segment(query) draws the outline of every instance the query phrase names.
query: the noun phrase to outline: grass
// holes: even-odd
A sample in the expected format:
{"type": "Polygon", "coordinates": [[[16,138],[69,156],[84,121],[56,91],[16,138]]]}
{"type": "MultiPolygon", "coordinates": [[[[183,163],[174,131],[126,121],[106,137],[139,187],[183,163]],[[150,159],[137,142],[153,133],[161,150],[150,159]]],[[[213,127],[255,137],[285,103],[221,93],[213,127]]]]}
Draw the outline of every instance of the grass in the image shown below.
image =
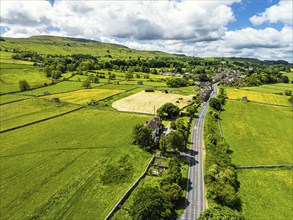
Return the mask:
{"type": "MultiPolygon", "coordinates": [[[[82,89],[82,82],[74,82],[68,81],[64,81],[59,83],[45,87],[20,93],[21,94],[31,95],[34,96],[39,96],[44,94],[44,92],[49,92],[52,94],[67,92],[72,91],[78,90],[82,89]]],[[[90,84],[93,86],[97,86],[99,84],[90,84]]]]}
{"type": "Polygon", "coordinates": [[[0,209],[0,216],[4,219],[22,219],[31,218],[54,219],[104,219],[109,212],[125,192],[142,173],[151,157],[148,153],[131,144],[131,135],[132,127],[137,123],[144,123],[149,117],[124,113],[111,112],[87,109],[83,109],[73,113],[27,127],[5,133],[0,135],[1,145],[0,154],[1,160],[0,169],[1,175],[0,194],[1,198],[0,209]],[[107,166],[118,164],[119,157],[128,155],[132,173],[126,181],[108,185],[102,184],[100,178],[107,166]]]}
{"type": "Polygon", "coordinates": [[[6,93],[11,92],[20,91],[19,86],[19,81],[22,80],[27,80],[31,88],[42,86],[46,83],[48,84],[52,81],[50,79],[46,77],[45,73],[41,72],[37,68],[31,67],[29,65],[3,64],[1,66],[0,82],[1,90],[0,88],[0,93],[6,93]]]}
{"type": "Polygon", "coordinates": [[[0,111],[1,115],[0,122],[0,131],[26,124],[30,122],[36,121],[66,112],[75,108],[75,107],[67,104],[61,103],[53,103],[45,100],[39,99],[28,99],[21,101],[12,103],[0,106],[0,111]]]}
{"type": "Polygon", "coordinates": [[[241,185],[239,193],[242,203],[242,212],[247,219],[270,220],[276,219],[281,220],[293,219],[293,214],[292,209],[293,205],[292,194],[292,182],[293,170],[280,169],[262,170],[239,170],[238,175],[241,185]]]}
{"type": "Polygon", "coordinates": [[[56,95],[42,96],[46,99],[50,99],[56,97],[57,97],[62,101],[78,104],[86,104],[90,102],[91,102],[91,100],[97,101],[108,97],[122,92],[124,91],[122,90],[115,89],[117,90],[111,89],[84,89],[82,90],[74,91],[65,93],[55,94],[56,95]]]}
{"type": "Polygon", "coordinates": [[[263,105],[252,103],[244,103],[242,102],[229,100],[225,107],[225,111],[221,113],[221,124],[224,136],[230,146],[230,148],[233,152],[231,156],[234,164],[241,165],[258,165],[281,164],[292,164],[292,121],[292,109],[288,108],[263,105]]]}
{"type": "Polygon", "coordinates": [[[20,95],[8,94],[6,95],[4,95],[0,96],[0,104],[8,103],[11,102],[15,101],[29,98],[30,97],[20,95]]]}
{"type": "Polygon", "coordinates": [[[2,51],[1,50],[0,57],[0,63],[13,64],[18,64],[33,65],[33,62],[20,60],[15,60],[11,58],[11,57],[13,53],[2,51]]]}
{"type": "Polygon", "coordinates": [[[278,83],[280,84],[275,84],[263,85],[255,87],[243,87],[242,89],[250,91],[262,92],[267,93],[284,93],[285,90],[288,89],[292,91],[293,91],[292,84],[278,83]]]}
{"type": "Polygon", "coordinates": [[[118,110],[121,111],[126,111],[143,113],[147,113],[151,114],[154,113],[154,105],[156,109],[156,110],[164,104],[168,102],[178,105],[179,109],[189,104],[188,102],[183,102],[186,100],[191,100],[193,96],[185,96],[177,94],[166,94],[162,92],[158,91],[154,92],[146,92],[142,91],[140,92],[135,94],[127,97],[123,99],[113,102],[112,106],[118,110]],[[180,104],[175,102],[180,98],[184,100],[180,100],[180,104]]]}
{"type": "Polygon", "coordinates": [[[274,94],[270,94],[263,92],[248,91],[240,89],[232,88],[225,88],[229,99],[235,99],[240,100],[243,96],[247,96],[248,100],[254,102],[258,102],[265,103],[269,104],[276,105],[290,106],[290,104],[287,96],[283,96],[274,94]]]}

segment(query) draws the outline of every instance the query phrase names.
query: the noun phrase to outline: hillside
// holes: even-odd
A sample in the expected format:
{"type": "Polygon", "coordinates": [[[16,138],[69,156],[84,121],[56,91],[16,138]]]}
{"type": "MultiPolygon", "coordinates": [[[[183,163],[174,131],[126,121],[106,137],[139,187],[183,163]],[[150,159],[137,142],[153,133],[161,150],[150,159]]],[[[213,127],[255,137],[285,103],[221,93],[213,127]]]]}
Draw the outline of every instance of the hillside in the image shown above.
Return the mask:
{"type": "Polygon", "coordinates": [[[126,58],[149,57],[151,58],[156,56],[165,57],[172,57],[176,56],[167,53],[155,51],[142,51],[131,49],[125,46],[116,44],[104,43],[97,41],[85,39],[64,37],[50,36],[33,36],[26,38],[7,38],[1,37],[1,50],[10,50],[12,49],[26,51],[33,51],[42,54],[56,54],[61,55],[84,54],[90,54],[94,56],[107,57],[111,56],[113,58],[126,58]]]}

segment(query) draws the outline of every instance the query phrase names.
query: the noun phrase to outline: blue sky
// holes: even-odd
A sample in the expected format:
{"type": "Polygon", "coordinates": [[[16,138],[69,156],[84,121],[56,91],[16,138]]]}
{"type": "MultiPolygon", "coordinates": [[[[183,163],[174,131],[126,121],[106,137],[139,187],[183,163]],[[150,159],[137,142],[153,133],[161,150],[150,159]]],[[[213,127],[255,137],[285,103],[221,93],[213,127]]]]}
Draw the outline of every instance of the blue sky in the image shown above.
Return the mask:
{"type": "Polygon", "coordinates": [[[56,0],[47,0],[29,1],[17,1],[1,0],[1,36],[10,37],[27,37],[35,35],[52,35],[84,38],[113,43],[120,43],[135,49],[156,50],[202,57],[231,56],[252,57],[262,59],[282,59],[293,62],[292,53],[292,31],[293,9],[292,0],[225,0],[219,1],[213,0],[171,1],[96,1],[78,0],[74,1],[56,0]]]}

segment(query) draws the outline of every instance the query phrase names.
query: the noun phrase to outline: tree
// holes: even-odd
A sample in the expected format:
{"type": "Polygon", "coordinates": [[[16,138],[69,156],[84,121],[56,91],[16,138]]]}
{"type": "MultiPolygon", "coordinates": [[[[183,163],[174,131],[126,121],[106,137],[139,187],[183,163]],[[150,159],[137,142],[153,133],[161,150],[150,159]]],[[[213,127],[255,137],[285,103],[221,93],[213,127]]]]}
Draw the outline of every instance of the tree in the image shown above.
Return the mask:
{"type": "Polygon", "coordinates": [[[178,184],[174,183],[175,184],[171,184],[163,185],[161,188],[161,190],[164,191],[169,198],[172,202],[174,204],[176,204],[181,199],[182,195],[182,190],[180,186],[178,184]]]}
{"type": "Polygon", "coordinates": [[[282,76],[281,80],[282,80],[283,83],[289,83],[289,79],[288,76],[282,76]]]}
{"type": "Polygon", "coordinates": [[[132,72],[128,72],[126,73],[125,74],[125,78],[126,80],[130,80],[134,78],[133,75],[133,73],[132,72]]]}
{"type": "Polygon", "coordinates": [[[19,84],[20,91],[26,91],[30,89],[30,87],[27,81],[25,80],[21,80],[20,79],[19,84]]]}
{"type": "Polygon", "coordinates": [[[221,105],[220,101],[216,98],[211,98],[209,102],[210,106],[216,110],[220,110],[221,109],[221,105]]]}
{"type": "Polygon", "coordinates": [[[172,132],[168,133],[166,137],[167,137],[167,141],[168,147],[172,149],[176,149],[180,151],[184,151],[185,149],[185,140],[183,135],[182,132],[178,131],[170,131],[172,132]]]}
{"type": "Polygon", "coordinates": [[[83,81],[82,86],[83,87],[88,89],[91,88],[91,84],[90,80],[86,79],[88,80],[83,81]]]}
{"type": "Polygon", "coordinates": [[[171,178],[173,184],[174,183],[180,184],[182,180],[181,166],[180,161],[176,158],[172,158],[169,163],[169,170],[168,170],[170,178],[171,178]]]}
{"type": "Polygon", "coordinates": [[[292,95],[292,91],[288,89],[287,88],[284,92],[285,95],[287,96],[291,96],[292,95]]]}
{"type": "Polygon", "coordinates": [[[162,134],[159,142],[159,147],[161,151],[162,154],[166,153],[166,152],[168,148],[168,140],[167,136],[163,135],[162,134]]]}
{"type": "Polygon", "coordinates": [[[288,99],[289,102],[293,104],[293,96],[289,96],[291,97],[288,99]]]}
{"type": "Polygon", "coordinates": [[[171,220],[176,219],[177,215],[174,210],[174,207],[167,195],[162,191],[158,188],[146,187],[147,188],[142,188],[138,190],[137,194],[134,197],[133,203],[131,208],[130,209],[130,216],[135,220],[148,220],[153,219],[153,220],[157,219],[162,220],[171,220]]]}
{"type": "Polygon", "coordinates": [[[136,124],[133,129],[133,138],[135,143],[139,145],[139,146],[144,148],[153,146],[153,144],[152,133],[150,129],[142,124],[136,124]]]}
{"type": "Polygon", "coordinates": [[[162,118],[163,119],[171,119],[175,117],[179,114],[180,110],[177,106],[171,103],[167,103],[165,104],[158,109],[157,112],[158,116],[162,118]]]}
{"type": "Polygon", "coordinates": [[[244,220],[244,217],[236,211],[233,210],[227,207],[219,206],[215,206],[207,209],[199,216],[198,220],[244,220]]]}

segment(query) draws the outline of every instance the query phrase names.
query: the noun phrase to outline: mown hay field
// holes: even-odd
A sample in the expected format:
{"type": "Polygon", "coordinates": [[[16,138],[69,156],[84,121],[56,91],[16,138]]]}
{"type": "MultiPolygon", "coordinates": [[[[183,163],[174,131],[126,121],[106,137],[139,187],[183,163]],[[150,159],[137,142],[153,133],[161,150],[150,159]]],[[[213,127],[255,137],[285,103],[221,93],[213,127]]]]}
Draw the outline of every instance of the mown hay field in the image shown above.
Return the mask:
{"type": "Polygon", "coordinates": [[[190,103],[186,101],[188,100],[192,100],[192,96],[191,95],[187,96],[185,96],[177,94],[167,94],[163,92],[159,91],[153,92],[148,92],[142,91],[135,94],[119,100],[114,102],[113,102],[112,106],[118,110],[121,111],[144,113],[153,114],[154,112],[154,106],[156,110],[166,103],[170,102],[176,105],[180,108],[181,108],[189,104],[190,103]],[[182,98],[179,103],[175,102],[180,98],[182,98]]]}
{"type": "Polygon", "coordinates": [[[229,99],[224,108],[225,109],[221,114],[221,124],[224,136],[233,152],[231,155],[233,163],[237,165],[259,165],[282,164],[292,164],[292,145],[293,139],[292,135],[293,113],[291,108],[287,107],[281,107],[257,104],[255,103],[245,103],[229,99]]]}
{"type": "Polygon", "coordinates": [[[269,94],[264,92],[248,91],[240,89],[232,88],[225,88],[226,92],[227,90],[227,95],[229,99],[235,99],[240,100],[243,96],[247,96],[248,100],[254,102],[266,103],[268,104],[277,105],[290,106],[290,104],[287,96],[285,96],[274,94],[269,94]]]}
{"type": "Polygon", "coordinates": [[[70,92],[56,94],[47,96],[43,96],[42,98],[49,99],[56,97],[58,97],[62,103],[62,101],[73,103],[76,104],[87,104],[91,102],[91,100],[97,101],[108,97],[113,95],[118,94],[124,91],[125,90],[111,89],[81,89],[83,90],[79,90],[70,92]]]}
{"type": "Polygon", "coordinates": [[[32,98],[33,99],[28,99],[3,105],[0,106],[0,115],[1,113],[0,122],[0,131],[12,128],[43,119],[53,116],[72,110],[76,108],[76,106],[74,106],[62,103],[53,103],[47,100],[32,98]]]}
{"type": "Polygon", "coordinates": [[[257,219],[276,220],[274,219],[282,220],[293,219],[293,214],[292,210],[293,204],[292,196],[293,190],[292,192],[293,171],[286,169],[261,169],[257,170],[240,170],[237,172],[241,187],[240,188],[239,193],[242,203],[242,212],[247,219],[257,219]]]}
{"type": "MultiPolygon", "coordinates": [[[[5,133],[0,134],[1,145],[0,152],[0,171],[1,175],[0,184],[0,216],[4,219],[25,219],[29,218],[38,219],[104,219],[114,205],[141,174],[152,156],[138,147],[132,145],[131,131],[136,123],[143,123],[151,118],[143,115],[102,111],[89,109],[82,109],[75,112],[40,123],[5,133]],[[124,179],[111,183],[104,183],[101,178],[109,165],[118,167],[120,158],[127,158],[129,169],[124,179]]],[[[115,175],[114,171],[111,176],[115,175]]]]}

